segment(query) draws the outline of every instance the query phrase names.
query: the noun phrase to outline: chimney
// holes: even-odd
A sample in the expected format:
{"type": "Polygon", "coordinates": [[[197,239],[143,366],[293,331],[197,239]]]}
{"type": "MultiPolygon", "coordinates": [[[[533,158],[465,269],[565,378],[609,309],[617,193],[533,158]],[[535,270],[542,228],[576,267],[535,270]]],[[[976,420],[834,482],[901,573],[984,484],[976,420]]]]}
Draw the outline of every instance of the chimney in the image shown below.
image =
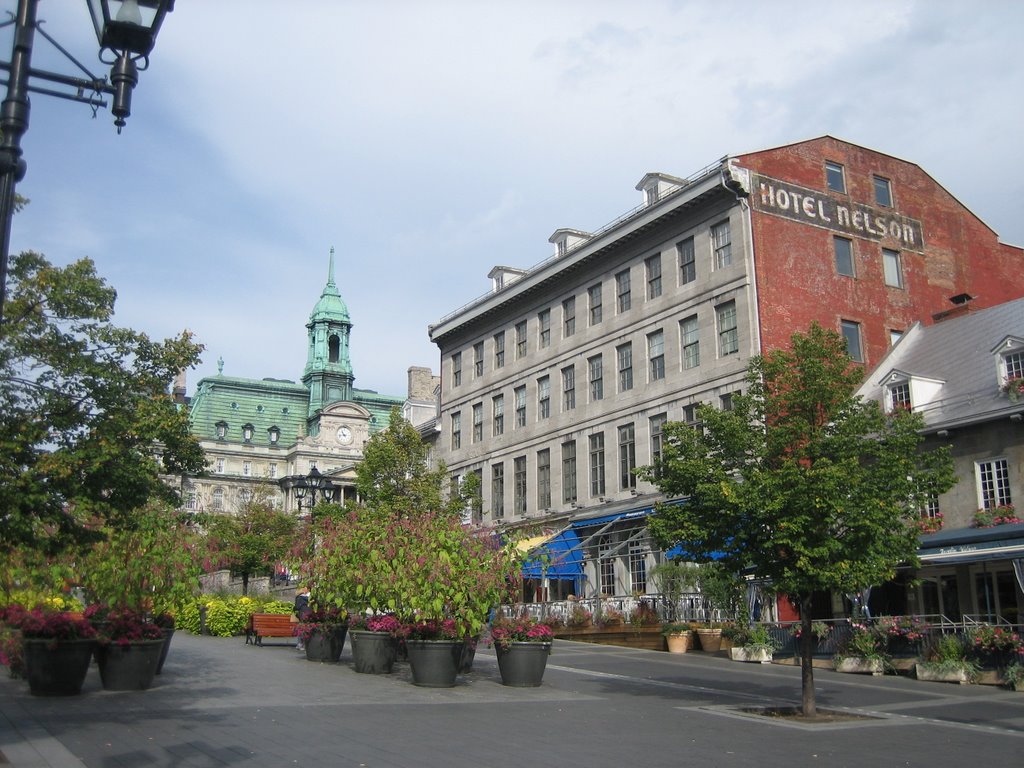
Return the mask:
{"type": "Polygon", "coordinates": [[[975,297],[966,293],[961,293],[949,298],[950,302],[954,305],[952,308],[933,314],[932,319],[935,324],[946,320],[964,315],[976,310],[971,303],[975,297]]]}
{"type": "Polygon", "coordinates": [[[174,380],[172,391],[172,399],[174,403],[181,405],[187,404],[186,391],[186,371],[183,369],[179,371],[174,380]]]}

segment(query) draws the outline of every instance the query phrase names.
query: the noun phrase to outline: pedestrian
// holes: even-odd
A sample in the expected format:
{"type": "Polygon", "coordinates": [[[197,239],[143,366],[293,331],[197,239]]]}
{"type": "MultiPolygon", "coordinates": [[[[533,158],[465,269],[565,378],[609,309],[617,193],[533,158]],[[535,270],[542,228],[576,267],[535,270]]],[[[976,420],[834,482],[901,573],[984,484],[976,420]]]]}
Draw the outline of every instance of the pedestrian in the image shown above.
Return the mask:
{"type": "MultiPolygon", "coordinates": [[[[297,589],[294,603],[292,623],[300,623],[305,622],[311,612],[309,605],[309,591],[308,587],[304,585],[300,585],[297,589]]],[[[297,651],[305,651],[302,636],[298,636],[296,647],[297,651]]]]}

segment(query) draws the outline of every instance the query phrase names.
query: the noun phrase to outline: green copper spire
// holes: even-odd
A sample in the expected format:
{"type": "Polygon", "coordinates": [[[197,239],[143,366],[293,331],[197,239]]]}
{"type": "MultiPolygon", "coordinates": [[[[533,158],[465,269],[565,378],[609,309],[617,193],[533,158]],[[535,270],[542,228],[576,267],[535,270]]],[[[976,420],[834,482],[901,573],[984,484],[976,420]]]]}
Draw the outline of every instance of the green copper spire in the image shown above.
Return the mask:
{"type": "Polygon", "coordinates": [[[308,357],[302,380],[310,390],[308,417],[312,418],[323,408],[332,403],[352,400],[354,379],[349,354],[349,339],[352,326],[347,309],[335,282],[334,251],[333,246],[330,251],[328,279],[307,323],[308,335],[308,357]]]}
{"type": "Polygon", "coordinates": [[[310,316],[310,322],[316,322],[320,320],[331,320],[348,323],[350,320],[347,307],[341,297],[335,282],[334,271],[334,250],[332,246],[330,253],[328,280],[324,287],[319,300],[315,306],[310,316]]]}

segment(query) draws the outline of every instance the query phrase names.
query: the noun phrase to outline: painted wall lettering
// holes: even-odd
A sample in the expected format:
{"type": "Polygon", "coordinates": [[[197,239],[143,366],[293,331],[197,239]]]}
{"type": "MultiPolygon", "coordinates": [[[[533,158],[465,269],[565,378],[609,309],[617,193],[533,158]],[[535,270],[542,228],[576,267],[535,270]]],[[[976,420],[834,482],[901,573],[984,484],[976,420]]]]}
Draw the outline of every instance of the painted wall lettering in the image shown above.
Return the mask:
{"type": "Polygon", "coordinates": [[[831,197],[825,193],[800,187],[768,177],[752,174],[754,192],[751,196],[754,209],[846,234],[878,241],[883,240],[895,241],[901,250],[923,252],[924,247],[922,226],[919,221],[894,212],[831,197]]]}

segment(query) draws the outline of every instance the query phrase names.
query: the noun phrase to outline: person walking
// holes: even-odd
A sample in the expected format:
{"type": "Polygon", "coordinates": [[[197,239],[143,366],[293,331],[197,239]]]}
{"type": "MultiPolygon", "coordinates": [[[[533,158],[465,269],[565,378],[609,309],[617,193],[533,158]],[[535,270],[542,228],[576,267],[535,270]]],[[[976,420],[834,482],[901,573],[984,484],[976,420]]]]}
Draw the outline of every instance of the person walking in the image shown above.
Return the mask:
{"type": "MultiPolygon", "coordinates": [[[[297,588],[293,609],[294,623],[300,623],[305,622],[311,612],[309,605],[309,590],[307,586],[302,585],[297,588]]],[[[296,645],[296,649],[301,652],[305,650],[302,638],[299,635],[296,645]]]]}

